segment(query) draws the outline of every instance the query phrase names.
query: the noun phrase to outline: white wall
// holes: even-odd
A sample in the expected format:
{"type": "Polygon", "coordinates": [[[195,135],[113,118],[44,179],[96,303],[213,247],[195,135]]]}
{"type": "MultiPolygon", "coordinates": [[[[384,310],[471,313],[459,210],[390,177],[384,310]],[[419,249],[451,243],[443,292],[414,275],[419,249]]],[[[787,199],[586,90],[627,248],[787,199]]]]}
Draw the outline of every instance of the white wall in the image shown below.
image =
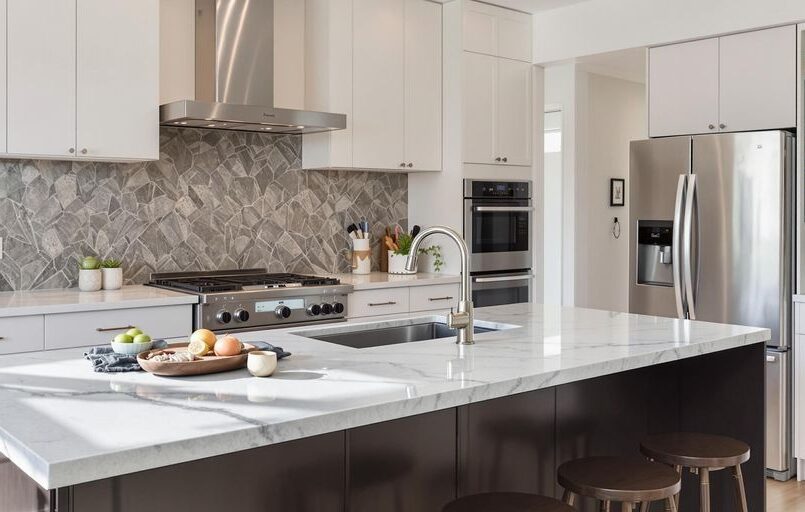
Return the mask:
{"type": "Polygon", "coordinates": [[[554,62],[576,57],[636,47],[661,44],[769,26],[805,21],[805,2],[801,0],[591,0],[564,7],[534,14],[534,63],[554,62]]]}
{"type": "Polygon", "coordinates": [[[581,86],[586,85],[586,110],[576,112],[581,122],[577,124],[581,131],[577,136],[582,157],[576,174],[576,303],[581,306],[617,311],[628,311],[628,251],[629,245],[628,228],[629,224],[628,207],[609,207],[609,178],[625,178],[628,191],[629,153],[629,141],[646,138],[645,85],[595,74],[582,73],[586,76],[581,86]],[[611,232],[614,217],[618,217],[621,227],[621,236],[616,240],[611,232]]]}

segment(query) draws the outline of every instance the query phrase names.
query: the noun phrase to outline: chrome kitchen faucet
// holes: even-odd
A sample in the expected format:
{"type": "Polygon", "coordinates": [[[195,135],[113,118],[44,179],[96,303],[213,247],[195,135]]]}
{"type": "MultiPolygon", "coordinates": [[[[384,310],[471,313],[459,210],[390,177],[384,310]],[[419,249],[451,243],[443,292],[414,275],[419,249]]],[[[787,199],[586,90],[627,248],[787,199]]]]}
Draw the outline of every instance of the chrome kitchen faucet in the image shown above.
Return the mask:
{"type": "Polygon", "coordinates": [[[405,265],[406,271],[413,272],[416,266],[419,249],[424,239],[433,234],[444,234],[453,240],[459,247],[461,263],[460,268],[461,276],[458,306],[456,312],[451,311],[447,318],[448,326],[457,330],[457,344],[468,345],[474,344],[473,337],[474,332],[473,307],[470,288],[471,278],[469,272],[469,251],[463,238],[451,228],[443,226],[434,226],[424,229],[413,239],[405,265]]]}

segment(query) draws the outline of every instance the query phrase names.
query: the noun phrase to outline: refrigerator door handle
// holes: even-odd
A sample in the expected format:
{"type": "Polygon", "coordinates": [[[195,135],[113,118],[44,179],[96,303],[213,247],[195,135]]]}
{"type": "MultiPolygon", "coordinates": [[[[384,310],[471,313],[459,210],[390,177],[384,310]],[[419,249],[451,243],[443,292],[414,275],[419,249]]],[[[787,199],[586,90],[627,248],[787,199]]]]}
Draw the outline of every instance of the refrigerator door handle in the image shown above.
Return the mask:
{"type": "Polygon", "coordinates": [[[696,320],[695,305],[695,290],[692,269],[693,262],[692,255],[693,225],[694,209],[697,197],[696,182],[696,175],[692,174],[687,177],[688,182],[685,200],[685,206],[682,237],[683,241],[682,251],[684,288],[686,297],[685,301],[687,306],[688,319],[696,320]]]}
{"type": "Polygon", "coordinates": [[[682,226],[683,204],[685,197],[687,181],[687,175],[682,173],[679,177],[675,202],[672,235],[672,272],[674,292],[677,314],[679,318],[686,318],[683,290],[682,273],[683,260],[681,256],[682,252],[682,226]]]}

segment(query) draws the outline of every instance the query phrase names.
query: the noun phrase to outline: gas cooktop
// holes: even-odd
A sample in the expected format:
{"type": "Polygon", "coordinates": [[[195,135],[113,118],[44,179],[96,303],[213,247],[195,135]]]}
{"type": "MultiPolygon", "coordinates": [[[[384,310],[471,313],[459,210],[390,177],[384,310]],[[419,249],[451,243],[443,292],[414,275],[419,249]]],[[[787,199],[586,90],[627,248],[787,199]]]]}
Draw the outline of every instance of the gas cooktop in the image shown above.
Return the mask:
{"type": "Polygon", "coordinates": [[[340,284],[339,279],[289,273],[270,273],[263,269],[245,269],[203,272],[153,273],[148,285],[199,296],[199,303],[194,306],[194,328],[207,328],[213,330],[250,330],[326,321],[337,321],[346,319],[347,295],[352,292],[352,286],[340,284]]]}

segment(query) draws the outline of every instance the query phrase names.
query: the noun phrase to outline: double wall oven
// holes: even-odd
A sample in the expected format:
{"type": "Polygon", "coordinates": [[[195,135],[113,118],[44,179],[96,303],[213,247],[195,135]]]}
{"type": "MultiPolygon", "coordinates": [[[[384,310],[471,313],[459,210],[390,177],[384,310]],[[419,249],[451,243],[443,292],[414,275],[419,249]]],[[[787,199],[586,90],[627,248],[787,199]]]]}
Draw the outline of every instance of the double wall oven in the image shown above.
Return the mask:
{"type": "Polygon", "coordinates": [[[494,181],[465,179],[464,184],[464,235],[470,251],[470,272],[472,276],[472,300],[476,307],[526,302],[532,299],[533,274],[532,269],[532,242],[533,222],[532,185],[531,181],[494,181]]]}

